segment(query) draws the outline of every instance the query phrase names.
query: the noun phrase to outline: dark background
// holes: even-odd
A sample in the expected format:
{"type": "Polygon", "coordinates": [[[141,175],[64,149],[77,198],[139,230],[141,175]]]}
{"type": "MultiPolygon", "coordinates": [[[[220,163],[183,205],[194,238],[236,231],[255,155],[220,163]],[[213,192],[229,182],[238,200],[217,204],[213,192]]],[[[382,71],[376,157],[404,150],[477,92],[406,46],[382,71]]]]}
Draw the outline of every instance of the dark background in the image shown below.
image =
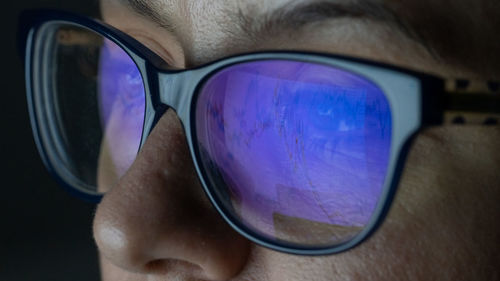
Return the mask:
{"type": "Polygon", "coordinates": [[[3,1],[0,10],[1,27],[0,48],[0,76],[1,80],[0,99],[0,149],[1,154],[0,177],[0,281],[60,281],[99,280],[97,252],[92,237],[91,225],[95,206],[73,197],[59,187],[46,171],[38,155],[31,133],[25,96],[22,60],[17,51],[16,42],[17,19],[20,11],[27,8],[53,8],[73,11],[92,16],[98,15],[98,0],[17,0],[3,1]]]}

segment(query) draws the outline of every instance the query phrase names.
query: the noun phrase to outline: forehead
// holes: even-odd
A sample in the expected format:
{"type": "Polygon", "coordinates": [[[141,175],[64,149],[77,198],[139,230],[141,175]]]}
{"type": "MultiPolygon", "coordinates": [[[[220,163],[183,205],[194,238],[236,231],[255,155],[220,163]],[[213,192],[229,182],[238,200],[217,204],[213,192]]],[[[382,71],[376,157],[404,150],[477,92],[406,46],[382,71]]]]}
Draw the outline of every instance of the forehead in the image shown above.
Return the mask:
{"type": "Polygon", "coordinates": [[[360,27],[357,23],[372,21],[386,26],[389,32],[398,29],[413,40],[422,43],[434,52],[435,56],[454,63],[467,65],[477,69],[484,68],[484,54],[491,54],[496,65],[500,65],[500,55],[495,55],[500,47],[500,40],[490,40],[497,37],[500,30],[500,3],[496,0],[307,0],[128,0],[102,0],[103,8],[109,4],[118,5],[132,10],[174,34],[188,51],[194,54],[204,54],[213,57],[209,52],[233,50],[235,52],[243,51],[242,46],[254,48],[270,48],[264,43],[268,41],[286,46],[288,42],[299,39],[308,40],[311,35],[319,34],[325,38],[333,38],[330,33],[345,34],[339,40],[349,39],[349,33],[356,29],[369,35],[373,32],[374,25],[364,25],[360,27]],[[303,9],[298,13],[293,13],[294,7],[313,7],[303,9]],[[304,26],[311,27],[311,24],[300,25],[303,23],[312,23],[314,28],[303,28],[304,26]]]}
{"type": "Polygon", "coordinates": [[[404,22],[407,17],[412,19],[421,18],[428,20],[432,19],[435,14],[440,14],[446,18],[459,16],[456,21],[465,20],[464,15],[477,22],[483,21],[485,17],[475,17],[499,14],[500,4],[495,0],[457,0],[453,1],[445,0],[270,0],[167,0],[102,0],[102,2],[118,2],[125,6],[129,6],[141,9],[147,8],[153,13],[167,15],[173,18],[177,15],[181,21],[188,19],[192,24],[209,19],[212,20],[224,20],[228,18],[234,18],[241,15],[248,16],[257,15],[274,11],[280,8],[296,6],[315,3],[330,4],[340,6],[376,6],[385,8],[399,15],[404,22]],[[424,11],[428,13],[421,13],[424,11]]]}
{"type": "MultiPolygon", "coordinates": [[[[234,42],[234,44],[248,44],[253,42],[266,40],[270,37],[298,37],[303,29],[314,24],[337,21],[348,18],[353,19],[373,20],[405,29],[403,20],[399,19],[384,0],[276,0],[272,1],[258,0],[237,0],[233,1],[223,0],[102,0],[106,3],[116,3],[120,6],[127,7],[153,21],[179,37],[188,45],[199,43],[216,41],[234,42]]],[[[322,26],[313,31],[313,33],[324,30],[326,26],[322,26]]],[[[336,30],[339,25],[327,27],[332,31],[336,30]]],[[[112,13],[114,9],[106,9],[112,13]]]]}

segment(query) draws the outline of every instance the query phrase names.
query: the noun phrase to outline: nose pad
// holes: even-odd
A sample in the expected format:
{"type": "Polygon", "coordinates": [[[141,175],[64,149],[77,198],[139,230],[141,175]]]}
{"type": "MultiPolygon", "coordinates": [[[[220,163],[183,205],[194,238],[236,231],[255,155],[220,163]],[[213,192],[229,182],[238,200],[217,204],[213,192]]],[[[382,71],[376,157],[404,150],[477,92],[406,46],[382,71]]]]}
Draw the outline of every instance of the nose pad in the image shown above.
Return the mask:
{"type": "Polygon", "coordinates": [[[250,242],[232,230],[212,207],[201,186],[195,171],[181,123],[173,111],[168,110],[160,119],[152,131],[131,167],[105,195],[97,209],[94,221],[94,236],[104,263],[113,264],[124,271],[152,274],[184,274],[191,277],[212,280],[226,280],[236,276],[245,265],[250,247],[250,242]]]}

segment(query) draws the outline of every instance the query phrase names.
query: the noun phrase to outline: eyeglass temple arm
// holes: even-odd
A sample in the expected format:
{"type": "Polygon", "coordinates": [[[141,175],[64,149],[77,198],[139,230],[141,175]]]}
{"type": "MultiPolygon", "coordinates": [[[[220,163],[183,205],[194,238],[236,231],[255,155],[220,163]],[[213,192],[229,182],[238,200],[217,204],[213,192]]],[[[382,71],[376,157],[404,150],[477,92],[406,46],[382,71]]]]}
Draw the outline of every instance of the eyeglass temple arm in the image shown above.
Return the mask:
{"type": "Polygon", "coordinates": [[[472,125],[500,125],[500,83],[496,82],[491,82],[467,80],[445,80],[443,92],[441,96],[441,125],[463,124],[472,125]]]}

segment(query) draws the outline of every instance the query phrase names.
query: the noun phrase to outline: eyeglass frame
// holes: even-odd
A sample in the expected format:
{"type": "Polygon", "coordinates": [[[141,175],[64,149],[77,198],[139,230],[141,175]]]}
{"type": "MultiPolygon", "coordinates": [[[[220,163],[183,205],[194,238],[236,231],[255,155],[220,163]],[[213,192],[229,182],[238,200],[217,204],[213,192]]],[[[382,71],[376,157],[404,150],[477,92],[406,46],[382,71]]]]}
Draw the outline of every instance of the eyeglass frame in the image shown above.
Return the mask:
{"type": "Polygon", "coordinates": [[[167,110],[172,109],[178,116],[181,121],[194,165],[204,191],[217,211],[233,229],[256,244],[281,252],[300,255],[328,255],[342,252],[351,249],[360,244],[372,235],[383,222],[389,210],[395,195],[409,150],[416,135],[424,128],[448,124],[497,125],[500,119],[500,93],[498,83],[461,80],[449,80],[387,64],[348,56],[301,51],[261,51],[229,56],[191,69],[163,69],[164,61],[141,43],[125,33],[101,21],[72,13],[44,9],[24,11],[20,16],[19,33],[19,50],[25,57],[25,74],[28,106],[34,138],[42,160],[48,171],[62,187],[78,197],[90,202],[99,203],[103,195],[93,194],[81,190],[60,172],[66,170],[58,161],[53,161],[55,153],[50,145],[45,145],[43,133],[47,126],[37,113],[36,100],[42,98],[35,95],[40,89],[42,82],[36,83],[36,77],[41,73],[36,69],[37,49],[33,44],[34,38],[43,26],[49,22],[70,24],[90,30],[112,41],[124,50],[134,62],[141,74],[144,85],[145,101],[145,116],[142,136],[139,151],[143,146],[145,141],[159,120],[167,110]],[[196,131],[193,125],[196,103],[200,90],[208,79],[223,69],[240,63],[273,59],[299,61],[326,65],[353,73],[374,83],[382,90],[390,105],[393,125],[392,130],[390,156],[382,193],[368,224],[354,238],[333,247],[300,247],[295,244],[266,238],[248,227],[223,207],[224,203],[214,194],[216,188],[212,187],[204,169],[200,168],[201,158],[197,146],[193,143],[196,139],[196,131]],[[404,95],[393,86],[399,82],[415,90],[412,96],[404,95]],[[477,86],[480,91],[468,89],[471,84],[477,86]],[[406,125],[399,124],[407,121],[406,125]]]}

